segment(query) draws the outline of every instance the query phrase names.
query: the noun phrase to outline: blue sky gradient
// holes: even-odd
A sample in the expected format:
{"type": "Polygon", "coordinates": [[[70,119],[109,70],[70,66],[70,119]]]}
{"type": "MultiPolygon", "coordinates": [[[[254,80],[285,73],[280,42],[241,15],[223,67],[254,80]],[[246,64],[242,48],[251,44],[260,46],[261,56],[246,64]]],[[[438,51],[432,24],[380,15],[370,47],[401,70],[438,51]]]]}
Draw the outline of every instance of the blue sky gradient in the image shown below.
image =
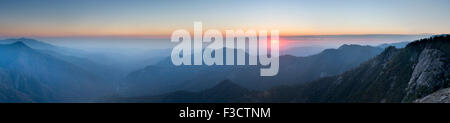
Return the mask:
{"type": "Polygon", "coordinates": [[[279,29],[282,35],[331,35],[354,34],[407,34],[430,33],[450,33],[450,15],[450,0],[344,0],[340,1],[334,0],[227,0],[0,0],[0,36],[4,37],[13,36],[56,37],[122,36],[139,37],[162,37],[170,35],[175,29],[192,29],[193,21],[202,21],[205,29],[217,29],[221,30],[232,29],[279,29]]]}

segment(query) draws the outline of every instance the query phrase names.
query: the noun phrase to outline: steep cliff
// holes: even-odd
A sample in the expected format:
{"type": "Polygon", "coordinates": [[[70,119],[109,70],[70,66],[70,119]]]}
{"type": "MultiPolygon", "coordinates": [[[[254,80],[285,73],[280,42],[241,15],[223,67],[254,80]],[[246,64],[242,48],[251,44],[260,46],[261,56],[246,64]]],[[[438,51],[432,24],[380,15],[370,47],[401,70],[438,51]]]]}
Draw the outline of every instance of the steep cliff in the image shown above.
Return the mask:
{"type": "Polygon", "coordinates": [[[447,89],[442,89],[429,95],[424,97],[420,99],[415,100],[416,103],[450,103],[450,88],[445,88],[447,89]]]}

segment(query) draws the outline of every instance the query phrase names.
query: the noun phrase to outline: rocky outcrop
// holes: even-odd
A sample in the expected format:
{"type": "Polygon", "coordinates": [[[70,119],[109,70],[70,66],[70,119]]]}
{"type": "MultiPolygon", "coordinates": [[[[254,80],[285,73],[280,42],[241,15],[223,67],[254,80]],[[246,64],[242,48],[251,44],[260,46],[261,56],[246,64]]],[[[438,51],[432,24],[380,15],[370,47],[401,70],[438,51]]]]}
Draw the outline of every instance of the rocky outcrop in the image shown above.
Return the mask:
{"type": "Polygon", "coordinates": [[[405,48],[397,49],[393,47],[388,47],[379,55],[355,68],[337,76],[325,77],[305,84],[292,87],[283,87],[271,89],[265,95],[264,99],[273,98],[272,102],[283,102],[330,103],[352,102],[365,103],[369,102],[394,103],[399,103],[401,102],[410,103],[415,101],[441,89],[450,87],[450,36],[442,35],[415,41],[408,44],[405,48]],[[282,97],[287,100],[279,101],[275,99],[282,97]]]}
{"type": "Polygon", "coordinates": [[[445,54],[445,53],[439,50],[435,49],[424,49],[420,54],[418,59],[418,63],[415,65],[414,70],[408,83],[408,87],[406,89],[406,95],[403,101],[408,102],[415,100],[413,99],[421,98],[440,89],[445,88],[449,86],[450,72],[450,68],[448,63],[446,63],[449,59],[445,54]]]}
{"type": "Polygon", "coordinates": [[[418,103],[450,103],[450,88],[445,88],[447,89],[442,89],[429,95],[424,97],[425,98],[418,99],[415,101],[413,102],[418,103]]]}

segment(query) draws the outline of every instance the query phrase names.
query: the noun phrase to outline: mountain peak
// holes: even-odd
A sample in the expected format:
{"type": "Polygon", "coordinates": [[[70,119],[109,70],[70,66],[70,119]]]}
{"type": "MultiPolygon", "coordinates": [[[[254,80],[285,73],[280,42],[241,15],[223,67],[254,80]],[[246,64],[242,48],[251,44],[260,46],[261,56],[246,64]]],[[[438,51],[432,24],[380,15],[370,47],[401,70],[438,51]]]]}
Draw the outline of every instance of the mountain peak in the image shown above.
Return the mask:
{"type": "Polygon", "coordinates": [[[17,42],[11,44],[11,46],[24,47],[28,47],[26,44],[21,41],[17,41],[17,42]]]}
{"type": "Polygon", "coordinates": [[[343,49],[356,48],[365,47],[369,47],[367,45],[363,45],[353,44],[345,44],[341,45],[338,49],[343,49]]]}
{"type": "Polygon", "coordinates": [[[5,46],[17,49],[22,49],[20,50],[25,49],[32,49],[30,47],[23,42],[21,41],[16,41],[16,42],[6,45],[5,46]]]}
{"type": "Polygon", "coordinates": [[[30,38],[22,37],[20,38],[12,38],[4,40],[0,40],[1,44],[12,44],[18,42],[22,42],[27,45],[25,46],[35,49],[43,50],[42,49],[48,50],[51,49],[56,49],[59,47],[54,46],[51,44],[45,42],[30,38]]]}

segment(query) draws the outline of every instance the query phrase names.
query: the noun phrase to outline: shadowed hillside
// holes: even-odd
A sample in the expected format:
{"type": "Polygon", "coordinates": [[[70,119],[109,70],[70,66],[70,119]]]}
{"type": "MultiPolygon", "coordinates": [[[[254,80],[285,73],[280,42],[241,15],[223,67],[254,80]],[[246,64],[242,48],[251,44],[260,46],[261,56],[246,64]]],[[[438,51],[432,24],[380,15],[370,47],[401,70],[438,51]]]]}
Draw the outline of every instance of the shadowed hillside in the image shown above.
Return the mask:
{"type": "Polygon", "coordinates": [[[262,90],[281,85],[290,85],[308,82],[319,78],[336,75],[353,68],[359,66],[359,64],[375,56],[380,53],[383,49],[369,46],[351,45],[344,45],[336,49],[328,49],[318,54],[306,57],[284,56],[280,56],[280,66],[278,75],[271,77],[261,77],[259,73],[261,66],[249,66],[251,65],[239,66],[235,65],[233,66],[219,65],[208,66],[204,65],[200,66],[193,65],[187,66],[176,66],[172,64],[170,58],[164,60],[157,64],[130,73],[122,85],[122,94],[135,96],[153,94],[159,94],[169,92],[175,90],[182,90],[197,91],[212,87],[222,80],[228,79],[243,87],[253,90],[262,90]]]}

